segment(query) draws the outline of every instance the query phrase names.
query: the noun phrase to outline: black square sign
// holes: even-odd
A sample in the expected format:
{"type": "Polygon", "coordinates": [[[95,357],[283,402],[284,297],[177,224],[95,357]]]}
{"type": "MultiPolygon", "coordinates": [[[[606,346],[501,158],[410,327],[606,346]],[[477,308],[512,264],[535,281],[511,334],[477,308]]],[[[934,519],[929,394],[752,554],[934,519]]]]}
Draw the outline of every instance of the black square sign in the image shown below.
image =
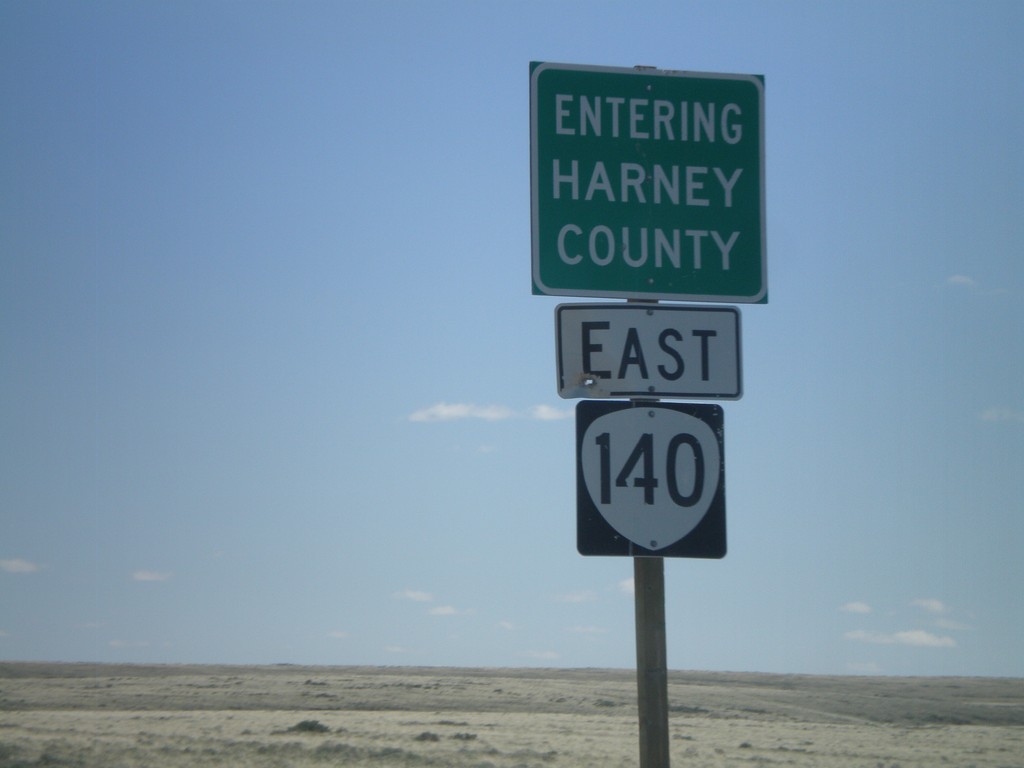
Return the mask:
{"type": "Polygon", "coordinates": [[[711,404],[585,400],[578,403],[576,411],[577,479],[577,549],[583,555],[723,558],[726,552],[725,514],[724,421],[722,407],[711,404]]]}

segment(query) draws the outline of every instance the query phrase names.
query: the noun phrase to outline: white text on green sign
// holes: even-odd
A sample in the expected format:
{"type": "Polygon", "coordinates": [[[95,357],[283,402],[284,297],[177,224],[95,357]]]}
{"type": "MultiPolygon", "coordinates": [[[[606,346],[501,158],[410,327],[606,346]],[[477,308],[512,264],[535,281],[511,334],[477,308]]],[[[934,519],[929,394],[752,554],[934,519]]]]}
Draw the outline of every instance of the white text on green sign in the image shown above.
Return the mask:
{"type": "Polygon", "coordinates": [[[543,294],[711,301],[764,302],[766,298],[763,149],[763,84],[759,77],[539,64],[534,64],[531,75],[531,125],[533,277],[536,290],[543,294]]]}

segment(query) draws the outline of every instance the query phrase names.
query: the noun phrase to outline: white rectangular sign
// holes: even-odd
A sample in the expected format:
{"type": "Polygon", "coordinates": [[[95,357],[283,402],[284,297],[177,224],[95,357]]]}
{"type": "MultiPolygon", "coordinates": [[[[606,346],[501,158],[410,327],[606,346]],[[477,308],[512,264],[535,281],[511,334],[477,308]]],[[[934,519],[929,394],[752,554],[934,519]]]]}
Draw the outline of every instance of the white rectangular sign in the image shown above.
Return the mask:
{"type": "Polygon", "coordinates": [[[566,398],[635,398],[738,399],[742,396],[740,355],[740,329],[739,310],[733,307],[713,308],[640,303],[563,304],[556,307],[556,329],[559,396],[566,398]]]}

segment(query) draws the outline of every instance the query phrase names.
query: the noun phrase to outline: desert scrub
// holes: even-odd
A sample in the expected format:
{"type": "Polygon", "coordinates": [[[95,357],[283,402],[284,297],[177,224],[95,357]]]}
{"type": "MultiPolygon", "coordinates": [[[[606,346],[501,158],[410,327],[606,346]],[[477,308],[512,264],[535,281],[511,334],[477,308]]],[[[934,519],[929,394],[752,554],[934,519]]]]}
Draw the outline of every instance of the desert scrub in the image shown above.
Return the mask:
{"type": "Polygon", "coordinates": [[[317,720],[304,720],[287,729],[288,732],[311,733],[325,733],[330,731],[329,727],[321,723],[317,720]]]}

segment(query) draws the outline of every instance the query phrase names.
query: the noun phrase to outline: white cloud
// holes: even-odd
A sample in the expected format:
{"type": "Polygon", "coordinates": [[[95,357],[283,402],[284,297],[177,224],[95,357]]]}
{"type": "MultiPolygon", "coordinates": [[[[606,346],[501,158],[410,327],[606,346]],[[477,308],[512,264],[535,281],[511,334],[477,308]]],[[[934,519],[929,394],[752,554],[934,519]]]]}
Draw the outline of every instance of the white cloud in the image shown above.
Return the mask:
{"type": "Polygon", "coordinates": [[[943,614],[947,612],[948,608],[943,602],[937,599],[932,598],[930,599],[916,599],[911,601],[911,605],[919,607],[932,614],[943,614]]]}
{"type": "Polygon", "coordinates": [[[618,587],[619,591],[625,594],[634,595],[635,593],[635,588],[634,579],[631,577],[618,582],[618,587]]]}
{"type": "Polygon", "coordinates": [[[496,626],[500,629],[507,631],[512,631],[516,629],[516,626],[511,621],[503,620],[498,622],[496,626]]]}
{"type": "Polygon", "coordinates": [[[841,606],[840,610],[845,612],[859,614],[866,614],[871,613],[872,609],[869,605],[861,601],[852,601],[841,606]]]}
{"type": "Polygon", "coordinates": [[[493,405],[483,406],[466,403],[450,403],[440,402],[412,413],[408,418],[414,422],[432,422],[474,419],[489,421],[497,421],[520,418],[544,421],[550,421],[571,418],[574,413],[572,409],[560,409],[547,405],[535,405],[521,412],[504,405],[493,405]]]}
{"type": "Polygon", "coordinates": [[[410,652],[410,649],[402,646],[396,645],[386,645],[383,650],[388,653],[397,654],[405,654],[410,652]]]}
{"type": "Polygon", "coordinates": [[[597,595],[594,591],[583,590],[554,596],[555,602],[572,603],[580,603],[596,601],[597,595]]]}
{"type": "Polygon", "coordinates": [[[911,630],[893,633],[897,643],[907,645],[929,647],[956,647],[957,643],[953,638],[946,636],[938,636],[923,630],[911,630]]]}
{"type": "Polygon", "coordinates": [[[605,634],[607,633],[607,629],[601,627],[591,626],[576,626],[567,628],[567,631],[572,633],[579,634],[590,635],[605,634]]]}
{"type": "Polygon", "coordinates": [[[131,577],[134,581],[147,582],[163,582],[169,580],[173,574],[166,572],[161,572],[146,570],[138,570],[133,572],[131,577]]]}
{"type": "Polygon", "coordinates": [[[149,647],[150,643],[147,641],[126,641],[118,639],[114,639],[109,642],[109,645],[114,648],[142,648],[149,647]]]}
{"type": "Polygon", "coordinates": [[[457,403],[451,404],[441,402],[426,408],[418,410],[409,416],[410,420],[416,422],[427,422],[466,419],[480,419],[490,421],[502,420],[511,418],[515,415],[514,411],[504,406],[479,406],[472,404],[457,403]]]}
{"type": "Polygon", "coordinates": [[[911,605],[918,607],[937,617],[934,625],[942,629],[962,631],[971,629],[970,626],[959,621],[955,620],[948,615],[951,611],[950,607],[938,599],[930,598],[924,599],[916,599],[911,602],[911,605]]]}
{"type": "Polygon", "coordinates": [[[459,611],[455,607],[448,605],[435,606],[429,610],[429,615],[440,616],[451,616],[458,615],[459,611]]]}
{"type": "Polygon", "coordinates": [[[529,409],[529,414],[531,418],[545,421],[566,419],[573,417],[574,413],[573,409],[559,409],[546,405],[536,405],[529,409]]]}
{"type": "Polygon", "coordinates": [[[1000,407],[991,407],[981,412],[980,417],[983,421],[1002,423],[1024,423],[1024,412],[1000,407]]]}
{"type": "Polygon", "coordinates": [[[0,638],[10,637],[10,633],[5,630],[0,629],[0,638]]]}
{"type": "Polygon", "coordinates": [[[4,559],[0,560],[0,570],[10,573],[33,573],[40,570],[40,566],[32,562],[18,558],[13,559],[4,559]]]}
{"type": "Polygon", "coordinates": [[[920,647],[956,647],[957,643],[953,638],[946,636],[939,636],[923,630],[909,630],[892,633],[884,633],[870,632],[863,630],[856,630],[845,633],[846,639],[876,644],[890,644],[920,647]]]}
{"type": "Polygon", "coordinates": [[[427,592],[416,590],[404,590],[399,592],[394,593],[393,597],[397,599],[403,599],[418,602],[433,602],[433,595],[427,592]]]}
{"type": "Polygon", "coordinates": [[[960,274],[956,274],[947,278],[946,283],[949,285],[956,285],[968,287],[972,287],[976,285],[976,281],[972,278],[968,276],[960,274]]]}
{"type": "MultiPolygon", "coordinates": [[[[432,603],[435,599],[434,595],[428,592],[419,590],[407,589],[392,594],[395,599],[406,600],[421,603],[432,603]]],[[[450,605],[439,605],[430,608],[427,614],[435,616],[451,616],[466,613],[470,611],[461,611],[450,605]]]]}
{"type": "Polygon", "coordinates": [[[350,637],[350,633],[346,631],[340,630],[333,630],[328,633],[328,637],[335,639],[346,639],[350,637]]]}

